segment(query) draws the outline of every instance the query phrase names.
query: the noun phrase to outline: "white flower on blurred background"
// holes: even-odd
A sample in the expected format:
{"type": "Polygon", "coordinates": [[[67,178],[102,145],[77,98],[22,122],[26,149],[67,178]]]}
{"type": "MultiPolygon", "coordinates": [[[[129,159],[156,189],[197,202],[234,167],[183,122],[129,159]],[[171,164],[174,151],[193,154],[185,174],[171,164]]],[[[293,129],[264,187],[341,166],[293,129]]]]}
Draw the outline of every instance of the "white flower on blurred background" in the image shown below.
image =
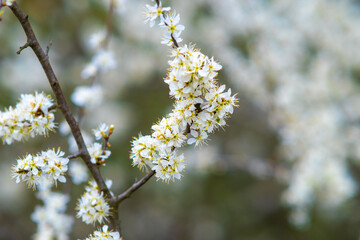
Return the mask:
{"type": "Polygon", "coordinates": [[[35,155],[28,154],[25,158],[18,159],[17,164],[12,166],[12,177],[16,179],[16,184],[22,181],[25,182],[34,189],[38,186],[37,185],[45,179],[51,183],[56,184],[57,180],[61,182],[66,182],[65,173],[67,172],[69,159],[63,157],[65,153],[59,150],[56,153],[55,150],[50,150],[44,151],[39,154],[35,155]]]}
{"type": "Polygon", "coordinates": [[[106,72],[115,68],[116,66],[116,62],[114,54],[112,51],[100,50],[94,56],[92,60],[92,64],[94,64],[99,72],[106,72]]]}
{"type": "MultiPolygon", "coordinates": [[[[93,57],[90,63],[87,65],[85,67],[81,73],[81,77],[84,79],[94,78],[97,74],[102,73],[106,73],[110,70],[114,69],[115,68],[117,63],[115,59],[114,53],[111,51],[100,49],[93,57]]],[[[94,41],[99,41],[102,39],[89,39],[93,41],[89,45],[95,44],[94,45],[98,44],[94,41]]]]}
{"type": "Polygon", "coordinates": [[[94,164],[100,164],[105,165],[105,160],[111,155],[111,151],[109,150],[104,150],[102,144],[96,142],[91,145],[87,147],[89,153],[91,158],[91,162],[94,164]]]}
{"type": "Polygon", "coordinates": [[[103,123],[99,125],[97,129],[93,130],[94,135],[97,141],[98,140],[99,140],[106,136],[107,136],[109,130],[109,126],[107,124],[103,123]]]}
{"type": "Polygon", "coordinates": [[[19,103],[17,103],[15,108],[10,107],[3,112],[0,111],[0,136],[5,143],[10,144],[14,141],[19,141],[26,140],[29,136],[34,137],[37,135],[47,135],[48,132],[53,130],[56,126],[54,122],[54,104],[51,98],[43,93],[37,93],[36,91],[35,95],[29,94],[22,94],[19,103]]]}
{"type": "Polygon", "coordinates": [[[83,79],[87,79],[94,78],[96,76],[97,72],[97,66],[95,64],[91,63],[89,63],[89,64],[85,66],[81,73],[81,78],[83,79]]]}
{"type": "Polygon", "coordinates": [[[73,217],[65,214],[67,204],[69,200],[69,196],[61,193],[52,192],[48,189],[40,190],[40,192],[37,197],[44,202],[44,206],[36,206],[35,211],[32,213],[31,218],[37,225],[37,233],[33,236],[35,240],[53,239],[54,238],[64,240],[68,240],[69,238],[68,234],[69,234],[74,221],[73,217]]]}
{"type": "Polygon", "coordinates": [[[155,176],[165,182],[173,181],[181,179],[181,173],[185,168],[184,158],[183,154],[178,154],[176,149],[182,147],[185,143],[198,145],[204,142],[208,138],[208,134],[217,128],[225,125],[225,121],[232,113],[237,101],[235,95],[231,97],[231,89],[224,93],[225,85],[218,87],[216,79],[217,71],[223,67],[215,61],[213,57],[209,58],[198,50],[191,46],[178,46],[180,33],[186,28],[179,24],[181,16],[174,11],[170,12],[162,13],[161,2],[153,7],[147,5],[148,11],[145,13],[147,18],[146,22],[150,21],[150,25],[153,25],[153,21],[158,17],[154,14],[157,8],[160,13],[160,26],[165,28],[169,31],[165,35],[165,40],[162,42],[174,48],[171,52],[172,60],[168,61],[170,66],[168,76],[164,80],[169,86],[170,94],[175,100],[174,109],[168,116],[152,126],[152,135],[140,136],[132,141],[131,157],[133,161],[133,166],[137,166],[141,170],[148,167],[155,171],[155,176]]]}
{"type": "MultiPolygon", "coordinates": [[[[78,209],[77,217],[82,219],[82,221],[88,224],[96,223],[97,222],[102,223],[110,213],[110,206],[106,201],[102,191],[101,194],[95,181],[91,181],[88,186],[85,187],[85,192],[79,200],[77,204],[77,211],[78,209]]],[[[110,188],[112,183],[111,181],[106,181],[107,188],[110,188]]]]}
{"type": "Polygon", "coordinates": [[[75,105],[82,107],[87,107],[89,108],[97,106],[101,104],[103,100],[103,88],[99,85],[94,85],[90,86],[81,86],[77,87],[71,97],[71,99],[75,105]]]}
{"type": "Polygon", "coordinates": [[[106,32],[104,31],[99,31],[94,33],[89,37],[88,44],[91,49],[97,49],[101,48],[105,40],[106,34],[106,32]]]}
{"type": "Polygon", "coordinates": [[[161,3],[160,3],[159,7],[156,3],[154,6],[151,6],[147,4],[146,5],[145,13],[144,14],[146,18],[144,22],[147,23],[149,22],[150,27],[153,27],[155,24],[156,19],[160,17],[161,19],[162,14],[167,11],[170,11],[171,8],[170,7],[166,7],[162,8],[161,3]]]}
{"type": "Polygon", "coordinates": [[[117,232],[113,232],[108,230],[109,227],[106,225],[105,225],[99,230],[94,232],[94,234],[89,236],[89,237],[84,240],[120,240],[120,234],[117,232]]]}
{"type": "Polygon", "coordinates": [[[82,163],[78,161],[71,161],[69,165],[69,173],[72,179],[72,182],[77,185],[82,183],[88,181],[89,176],[88,175],[88,170],[86,166],[82,163]]]}

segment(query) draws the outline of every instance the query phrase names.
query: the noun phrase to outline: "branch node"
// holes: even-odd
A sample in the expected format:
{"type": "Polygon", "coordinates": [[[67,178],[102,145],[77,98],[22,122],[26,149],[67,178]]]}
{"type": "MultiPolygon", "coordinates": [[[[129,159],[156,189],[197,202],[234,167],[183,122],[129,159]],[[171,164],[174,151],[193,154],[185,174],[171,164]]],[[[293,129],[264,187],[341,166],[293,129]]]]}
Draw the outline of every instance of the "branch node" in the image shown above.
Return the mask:
{"type": "Polygon", "coordinates": [[[17,55],[21,54],[21,52],[25,49],[30,46],[29,42],[25,43],[23,46],[22,45],[16,53],[19,54],[17,55]]]}
{"type": "Polygon", "coordinates": [[[52,41],[50,40],[46,48],[45,54],[46,54],[47,57],[52,46],[52,41]]]}

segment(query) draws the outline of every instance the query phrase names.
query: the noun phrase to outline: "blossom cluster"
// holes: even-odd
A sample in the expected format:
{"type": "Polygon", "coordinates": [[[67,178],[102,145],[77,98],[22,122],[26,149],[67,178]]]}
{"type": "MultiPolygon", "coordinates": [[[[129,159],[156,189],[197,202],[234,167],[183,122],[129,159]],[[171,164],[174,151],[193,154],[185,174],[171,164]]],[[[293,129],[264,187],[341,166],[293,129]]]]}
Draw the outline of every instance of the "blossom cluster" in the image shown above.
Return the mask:
{"type": "Polygon", "coordinates": [[[37,135],[46,135],[48,131],[52,131],[56,126],[54,122],[54,104],[51,98],[43,93],[37,93],[36,91],[35,95],[29,94],[22,94],[19,101],[14,108],[10,107],[3,112],[0,111],[0,136],[3,142],[10,145],[15,141],[20,141],[25,140],[30,137],[34,137],[37,135]]]}
{"type": "Polygon", "coordinates": [[[162,7],[161,1],[157,1],[157,2],[154,6],[146,5],[145,15],[146,19],[145,18],[145,23],[149,22],[151,28],[154,26],[158,18],[160,19],[159,26],[167,29],[164,35],[161,43],[170,46],[175,45],[176,47],[178,43],[182,42],[182,38],[180,38],[180,35],[185,28],[183,25],[179,24],[180,20],[180,15],[175,12],[176,11],[171,12],[169,7],[162,7]]]}
{"type": "MultiPolygon", "coordinates": [[[[99,191],[99,189],[95,181],[90,181],[88,186],[85,187],[85,192],[79,200],[77,204],[77,211],[78,209],[77,217],[83,219],[81,220],[87,224],[89,224],[97,222],[102,223],[110,213],[110,208],[109,204],[105,201],[104,193],[99,191]]],[[[106,183],[107,187],[110,188],[112,183],[109,179],[106,183]]]]}
{"type": "Polygon", "coordinates": [[[81,73],[81,77],[86,80],[90,78],[92,83],[90,85],[82,86],[77,87],[71,97],[74,104],[80,107],[90,108],[97,106],[102,102],[104,93],[101,85],[95,81],[97,77],[101,74],[103,74],[115,68],[116,66],[116,62],[114,54],[112,51],[105,49],[106,39],[106,32],[102,31],[93,34],[89,39],[88,44],[90,48],[91,48],[97,51],[89,63],[85,66],[81,73]]]}
{"type": "MultiPolygon", "coordinates": [[[[173,59],[169,61],[170,69],[168,76],[164,81],[169,85],[170,91],[170,96],[175,99],[174,109],[168,116],[152,126],[152,135],[142,136],[134,140],[131,152],[131,157],[133,160],[133,165],[143,169],[147,166],[156,172],[156,177],[166,182],[181,178],[181,173],[185,167],[183,154],[178,154],[176,149],[186,144],[195,144],[195,146],[202,144],[208,139],[208,134],[213,132],[216,129],[225,125],[225,120],[232,113],[237,100],[235,96],[231,96],[231,89],[225,91],[225,84],[219,87],[216,80],[217,73],[222,67],[219,63],[203,54],[198,50],[191,46],[186,45],[176,47],[176,43],[171,53],[173,59]]],[[[152,12],[154,14],[155,10],[147,6],[148,10],[147,15],[147,21],[153,21],[157,18],[150,18],[152,12]]],[[[166,9],[161,8],[161,2],[157,11],[163,13],[166,9]]],[[[177,23],[180,17],[177,15],[176,20],[172,23],[177,23]]]]}
{"type": "Polygon", "coordinates": [[[84,240],[120,240],[120,234],[117,232],[113,232],[108,230],[108,226],[106,225],[105,225],[99,230],[94,232],[94,234],[89,236],[89,237],[84,240]]]}
{"type": "Polygon", "coordinates": [[[111,152],[110,150],[106,150],[104,149],[102,144],[96,142],[87,147],[89,153],[91,157],[91,161],[93,164],[104,165],[105,165],[105,160],[110,156],[111,152]]]}
{"type": "Polygon", "coordinates": [[[66,182],[65,174],[68,169],[68,165],[69,159],[63,157],[65,153],[59,150],[55,151],[54,149],[50,150],[44,151],[36,155],[29,154],[25,157],[17,160],[17,164],[12,166],[12,178],[16,178],[16,183],[19,183],[20,181],[27,182],[27,184],[35,189],[38,184],[45,179],[52,183],[56,184],[57,180],[61,182],[66,182]]]}
{"type": "MultiPolygon", "coordinates": [[[[106,143],[105,141],[104,145],[97,142],[95,142],[87,146],[87,148],[89,153],[91,157],[91,162],[94,164],[100,165],[104,165],[104,167],[106,163],[106,159],[111,155],[111,151],[106,149],[110,146],[107,141],[106,143]]],[[[93,133],[96,139],[96,140],[100,140],[101,138],[108,139],[111,134],[112,134],[114,127],[113,125],[109,126],[107,124],[103,123],[99,125],[97,129],[93,130],[93,133]]]]}
{"type": "Polygon", "coordinates": [[[36,234],[34,236],[34,240],[52,239],[67,240],[69,239],[68,234],[70,233],[72,225],[74,221],[73,217],[65,214],[67,204],[69,200],[69,196],[67,195],[50,191],[50,186],[42,186],[45,185],[50,185],[45,182],[42,182],[39,187],[39,194],[37,194],[38,198],[44,202],[44,206],[36,206],[34,213],[31,216],[32,220],[38,225],[36,234]]]}

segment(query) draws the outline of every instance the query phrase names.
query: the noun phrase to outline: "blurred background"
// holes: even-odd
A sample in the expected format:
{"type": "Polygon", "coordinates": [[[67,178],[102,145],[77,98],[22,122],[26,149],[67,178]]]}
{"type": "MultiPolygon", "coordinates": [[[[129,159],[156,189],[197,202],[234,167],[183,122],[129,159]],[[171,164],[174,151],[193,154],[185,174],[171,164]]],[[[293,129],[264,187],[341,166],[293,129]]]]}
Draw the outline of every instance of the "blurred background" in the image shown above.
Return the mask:
{"type": "MultiPolygon", "coordinates": [[[[196,148],[192,146],[184,148],[187,167],[182,180],[168,184],[152,179],[130,198],[119,206],[124,239],[247,239],[251,240],[308,239],[359,239],[360,205],[358,191],[360,155],[360,2],[355,0],[207,0],[177,1],[163,0],[163,6],[170,6],[181,15],[180,23],[187,27],[182,35],[185,43],[192,43],[204,53],[215,58],[223,67],[218,77],[219,84],[225,84],[238,94],[240,108],[236,109],[226,128],[211,135],[207,144],[196,148]]],[[[113,32],[108,49],[113,52],[116,60],[116,67],[97,78],[103,89],[104,97],[100,105],[80,109],[71,103],[74,113],[83,115],[81,125],[88,134],[102,122],[115,125],[115,131],[110,140],[112,154],[105,167],[101,169],[103,176],[113,180],[112,191],[119,194],[144,175],[131,165],[129,154],[131,146],[130,141],[140,133],[150,134],[151,125],[171,111],[173,100],[168,97],[168,87],[162,80],[166,76],[170,51],[168,47],[160,44],[163,30],[157,26],[151,28],[144,23],[144,6],[153,2],[142,0],[120,0],[115,13],[113,32]]],[[[92,34],[105,29],[109,2],[104,0],[50,0],[19,1],[20,7],[26,12],[43,47],[52,43],[49,55],[57,76],[69,102],[76,87],[91,83],[81,78],[81,72],[95,54],[89,43],[92,34]]],[[[29,218],[36,205],[42,204],[34,192],[23,184],[17,184],[10,178],[10,169],[19,157],[57,146],[70,154],[68,137],[58,131],[45,138],[39,136],[26,142],[0,146],[0,239],[30,239],[36,231],[36,224],[29,218]]],[[[33,52],[27,49],[17,56],[16,52],[26,41],[23,31],[9,9],[5,8],[0,27],[0,105],[2,109],[16,104],[20,94],[41,91],[51,94],[49,84],[33,52]]],[[[75,216],[76,202],[83,192],[85,184],[71,185],[60,183],[54,191],[64,192],[70,195],[67,214],[75,216]]],[[[86,238],[97,226],[88,226],[76,217],[70,239],[86,238]]],[[[59,125],[64,121],[59,110],[55,116],[59,125]]]]}

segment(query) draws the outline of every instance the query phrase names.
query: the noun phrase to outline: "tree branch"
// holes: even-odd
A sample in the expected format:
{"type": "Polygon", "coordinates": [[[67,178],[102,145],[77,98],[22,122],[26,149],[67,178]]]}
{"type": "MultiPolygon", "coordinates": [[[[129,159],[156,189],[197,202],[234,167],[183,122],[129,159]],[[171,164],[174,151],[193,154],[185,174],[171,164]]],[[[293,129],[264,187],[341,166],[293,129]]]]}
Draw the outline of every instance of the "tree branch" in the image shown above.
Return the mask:
{"type": "MultiPolygon", "coordinates": [[[[57,105],[60,109],[69,125],[78,147],[81,158],[83,159],[97,184],[99,188],[111,202],[112,198],[111,194],[104,181],[101,175],[99,168],[95,165],[91,163],[91,158],[89,154],[80,129],[78,123],[74,117],[66,100],[64,96],[61,88],[56,76],[50,63],[49,59],[47,55],[42,48],[39,43],[28,19],[28,15],[23,12],[19,7],[15,1],[9,8],[10,8],[21,24],[27,37],[27,43],[23,46],[27,46],[31,47],[38,59],[46,75],[50,85],[52,89],[56,99],[57,105]]],[[[113,223],[115,230],[117,225],[116,223],[117,219],[113,219],[111,215],[109,220],[113,223]]]]}
{"type": "Polygon", "coordinates": [[[118,195],[116,199],[116,203],[119,204],[126,199],[131,197],[132,194],[148,181],[155,173],[155,171],[151,171],[140,180],[136,182],[129,188],[124,192],[122,194],[118,195]]]}

